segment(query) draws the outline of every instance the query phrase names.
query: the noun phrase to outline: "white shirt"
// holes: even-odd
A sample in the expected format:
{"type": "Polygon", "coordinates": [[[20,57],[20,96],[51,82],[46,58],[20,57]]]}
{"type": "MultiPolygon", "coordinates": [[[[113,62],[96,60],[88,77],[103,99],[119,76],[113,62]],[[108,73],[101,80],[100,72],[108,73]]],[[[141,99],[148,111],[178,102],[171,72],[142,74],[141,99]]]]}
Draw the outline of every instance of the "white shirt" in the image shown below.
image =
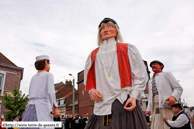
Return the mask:
{"type": "MultiPolygon", "coordinates": [[[[172,108],[169,106],[166,107],[162,105],[162,100],[167,97],[174,96],[176,100],[180,100],[179,99],[183,91],[183,88],[181,86],[172,74],[173,73],[167,72],[160,72],[155,75],[155,81],[158,92],[159,98],[159,108],[172,108]]],[[[148,85],[149,95],[148,100],[148,104],[147,111],[153,111],[153,104],[152,100],[153,102],[152,85],[152,77],[149,81],[148,85]]]]}
{"type": "Polygon", "coordinates": [[[189,111],[189,117],[191,121],[192,122],[194,118],[194,114],[193,110],[191,111],[189,111]]]}
{"type": "Polygon", "coordinates": [[[28,105],[33,104],[35,104],[38,121],[53,121],[53,115],[49,113],[52,111],[53,105],[57,106],[55,94],[54,83],[54,78],[52,74],[48,72],[44,71],[38,73],[33,76],[30,83],[29,94],[29,100],[28,105]]]}
{"type": "MultiPolygon", "coordinates": [[[[109,39],[108,41],[104,41],[102,45],[101,44],[95,60],[95,68],[96,86],[96,90],[100,91],[103,97],[103,101],[97,102],[95,102],[94,107],[94,114],[97,115],[106,115],[111,114],[111,107],[113,102],[117,99],[123,104],[126,99],[128,94],[132,97],[136,99],[139,97],[141,92],[142,94],[145,88],[148,77],[143,61],[138,51],[134,45],[128,44],[128,56],[130,65],[132,81],[132,86],[128,86],[124,88],[121,89],[120,79],[118,65],[118,61],[116,49],[116,41],[113,39],[109,39]],[[111,77],[108,77],[108,73],[106,72],[111,72],[111,77]],[[111,68],[112,65],[112,70],[111,68]]],[[[84,72],[84,85],[86,85],[88,71],[91,66],[91,56],[90,54],[86,62],[84,72]]]]}
{"type": "MultiPolygon", "coordinates": [[[[183,126],[189,122],[189,121],[188,117],[184,114],[180,114],[182,115],[179,115],[177,119],[174,121],[167,120],[167,122],[171,127],[178,128],[179,126],[179,128],[183,126]]],[[[181,110],[177,115],[174,116],[176,116],[182,112],[181,110]]]]}

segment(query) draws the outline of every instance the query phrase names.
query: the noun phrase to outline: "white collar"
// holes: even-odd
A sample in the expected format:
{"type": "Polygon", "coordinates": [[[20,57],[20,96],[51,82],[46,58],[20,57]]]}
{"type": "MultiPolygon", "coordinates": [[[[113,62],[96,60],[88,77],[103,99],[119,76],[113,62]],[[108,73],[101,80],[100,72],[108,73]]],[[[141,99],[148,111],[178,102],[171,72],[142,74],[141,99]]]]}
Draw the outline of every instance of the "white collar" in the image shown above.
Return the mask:
{"type": "Polygon", "coordinates": [[[108,40],[104,40],[102,44],[105,44],[106,42],[106,44],[110,42],[115,42],[117,41],[113,38],[109,38],[108,40]]]}
{"type": "Polygon", "coordinates": [[[180,113],[184,111],[182,109],[178,114],[174,115],[176,116],[180,114],[180,113]]]}
{"type": "Polygon", "coordinates": [[[105,51],[113,49],[116,49],[116,40],[113,38],[109,38],[108,40],[104,40],[102,44],[100,46],[100,51],[105,51]]]}

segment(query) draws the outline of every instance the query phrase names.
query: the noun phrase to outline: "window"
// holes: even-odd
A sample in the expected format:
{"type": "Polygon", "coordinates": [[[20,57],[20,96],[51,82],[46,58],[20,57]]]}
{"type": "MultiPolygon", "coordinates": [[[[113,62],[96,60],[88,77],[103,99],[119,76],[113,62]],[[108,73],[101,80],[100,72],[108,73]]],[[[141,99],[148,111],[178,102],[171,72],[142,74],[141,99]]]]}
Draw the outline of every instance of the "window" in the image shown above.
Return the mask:
{"type": "Polygon", "coordinates": [[[58,103],[58,107],[60,105],[64,105],[66,102],[66,98],[59,98],[61,99],[57,99],[56,102],[58,103]]]}
{"type": "Polygon", "coordinates": [[[0,90],[1,90],[3,83],[3,74],[0,73],[0,90]]]}
{"type": "Polygon", "coordinates": [[[66,102],[66,98],[64,98],[64,103],[63,104],[67,103],[66,102]]]}
{"type": "Polygon", "coordinates": [[[56,100],[58,101],[58,105],[60,105],[60,100],[56,100]]]}
{"type": "Polygon", "coordinates": [[[60,99],[60,105],[63,105],[63,99],[60,99]]]}
{"type": "Polygon", "coordinates": [[[0,69],[0,91],[1,91],[0,95],[3,96],[4,88],[5,83],[6,73],[5,71],[1,71],[0,69]]]}

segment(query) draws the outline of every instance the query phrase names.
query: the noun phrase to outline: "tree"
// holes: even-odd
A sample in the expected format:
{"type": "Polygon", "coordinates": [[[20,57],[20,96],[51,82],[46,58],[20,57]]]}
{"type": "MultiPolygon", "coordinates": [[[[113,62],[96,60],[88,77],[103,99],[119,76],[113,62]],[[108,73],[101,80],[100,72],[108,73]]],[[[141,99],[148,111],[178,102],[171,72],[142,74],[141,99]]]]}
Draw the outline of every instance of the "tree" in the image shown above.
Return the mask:
{"type": "Polygon", "coordinates": [[[5,113],[5,117],[7,121],[10,121],[14,115],[21,116],[22,116],[25,110],[27,104],[28,98],[28,94],[26,97],[24,93],[22,96],[22,92],[15,86],[16,87],[12,90],[12,94],[13,96],[10,95],[5,92],[4,93],[4,97],[3,97],[5,108],[9,110],[9,111],[3,113],[5,113]]]}

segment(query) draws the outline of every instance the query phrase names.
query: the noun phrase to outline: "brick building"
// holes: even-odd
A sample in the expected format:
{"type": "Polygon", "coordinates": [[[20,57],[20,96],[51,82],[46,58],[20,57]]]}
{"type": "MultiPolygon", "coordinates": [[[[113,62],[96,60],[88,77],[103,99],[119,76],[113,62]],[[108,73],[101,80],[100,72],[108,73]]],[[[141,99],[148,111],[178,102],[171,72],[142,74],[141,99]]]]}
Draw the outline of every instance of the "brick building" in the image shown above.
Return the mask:
{"type": "MultiPolygon", "coordinates": [[[[66,100],[66,114],[72,114],[73,110],[72,111],[73,107],[73,91],[71,92],[64,97],[68,98],[66,100]]],[[[75,90],[75,114],[79,114],[78,101],[78,92],[79,91],[75,90]]]]}
{"type": "MultiPolygon", "coordinates": [[[[85,86],[83,85],[84,77],[84,71],[82,71],[78,73],[78,83],[77,81],[78,87],[78,91],[79,97],[78,101],[79,109],[79,114],[81,115],[87,113],[89,113],[90,116],[93,112],[94,103],[90,98],[89,94],[86,92],[85,91],[85,86]]],[[[142,108],[144,112],[147,106],[147,100],[148,102],[147,98],[148,90],[148,85],[147,85],[144,92],[145,94],[145,98],[143,98],[140,102],[140,103],[142,107],[142,108]]],[[[148,68],[147,62],[145,60],[144,62],[148,75],[149,79],[150,78],[149,76],[150,72],[148,68]]]]}
{"type": "Polygon", "coordinates": [[[15,65],[15,64],[6,57],[0,52],[0,114],[3,118],[4,116],[4,112],[8,111],[5,109],[3,103],[2,105],[2,101],[3,93],[6,92],[11,95],[12,95],[12,91],[16,85],[20,90],[20,83],[23,77],[23,71],[24,69],[15,65]]]}
{"type": "MultiPolygon", "coordinates": [[[[70,81],[66,81],[65,84],[61,82],[56,84],[55,85],[56,97],[58,105],[59,112],[63,115],[68,114],[72,114],[73,93],[73,89],[72,82],[70,81]]],[[[78,91],[75,89],[74,88],[75,94],[75,114],[78,114],[78,91]]]]}
{"type": "Polygon", "coordinates": [[[93,112],[94,103],[95,102],[91,100],[89,95],[86,91],[85,93],[85,86],[83,85],[84,77],[84,71],[82,71],[78,73],[78,80],[77,85],[78,83],[78,91],[79,97],[78,101],[79,111],[79,115],[82,115],[86,113],[89,113],[90,116],[93,112]]]}
{"type": "Polygon", "coordinates": [[[64,85],[64,83],[62,82],[61,82],[54,84],[55,86],[55,93],[58,91],[60,87],[64,85]]]}

